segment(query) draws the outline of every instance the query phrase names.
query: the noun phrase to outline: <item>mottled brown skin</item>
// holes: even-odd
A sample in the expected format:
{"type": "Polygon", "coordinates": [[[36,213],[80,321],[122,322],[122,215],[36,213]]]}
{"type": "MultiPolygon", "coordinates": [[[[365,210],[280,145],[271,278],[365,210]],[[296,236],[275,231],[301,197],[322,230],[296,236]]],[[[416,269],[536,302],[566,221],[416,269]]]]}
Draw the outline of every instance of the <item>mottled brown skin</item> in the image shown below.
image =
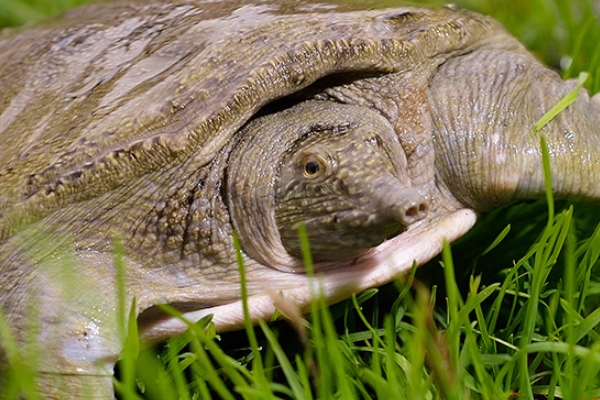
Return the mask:
{"type": "MultiPolygon", "coordinates": [[[[430,10],[410,8],[349,12],[341,6],[278,1],[253,4],[231,1],[177,0],[168,4],[143,1],[91,6],[20,33],[4,33],[0,41],[0,304],[25,353],[42,349],[44,356],[36,364],[40,391],[49,397],[112,396],[111,372],[124,340],[118,329],[114,238],[123,242],[126,271],[126,305],[135,298],[142,339],[152,341],[182,332],[186,324],[157,312],[158,303],[174,304],[193,320],[212,313],[217,329],[234,329],[242,324],[238,275],[231,235],[235,229],[242,243],[252,318],[268,318],[274,311],[274,295],[305,309],[314,283],[304,275],[294,231],[299,221],[307,224],[321,275],[321,290],[331,303],[387,281],[438,254],[444,240],[456,240],[474,224],[476,212],[543,195],[544,186],[538,138],[530,134],[534,123],[575,86],[540,64],[493,19],[449,8],[430,10]]],[[[540,131],[549,140],[555,194],[593,200],[600,199],[599,108],[583,90],[576,102],[540,131]]]]}

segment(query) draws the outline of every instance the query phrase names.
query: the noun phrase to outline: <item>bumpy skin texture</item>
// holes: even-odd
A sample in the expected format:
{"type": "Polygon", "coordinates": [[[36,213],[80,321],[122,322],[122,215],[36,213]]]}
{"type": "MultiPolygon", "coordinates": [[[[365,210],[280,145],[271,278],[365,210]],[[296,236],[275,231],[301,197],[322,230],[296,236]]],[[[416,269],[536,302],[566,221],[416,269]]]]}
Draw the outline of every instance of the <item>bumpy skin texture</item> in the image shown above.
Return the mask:
{"type": "MultiPolygon", "coordinates": [[[[540,64],[494,20],[462,10],[408,8],[355,12],[334,4],[286,2],[178,1],[167,4],[143,1],[86,7],[21,33],[5,33],[0,41],[0,301],[19,342],[42,347],[44,358],[39,360],[40,386],[48,397],[111,396],[110,372],[121,349],[116,311],[114,237],[122,240],[125,250],[127,305],[136,298],[142,338],[153,341],[183,331],[185,325],[156,311],[157,303],[173,304],[193,320],[212,313],[218,329],[234,329],[242,323],[237,270],[231,237],[234,228],[240,236],[246,264],[252,318],[267,318],[274,312],[274,296],[306,308],[312,283],[303,273],[290,233],[294,198],[335,193],[346,208],[399,217],[396,225],[384,221],[387,239],[353,236],[375,247],[339,257],[327,244],[316,267],[323,272],[321,291],[334,303],[354,292],[382,284],[439,253],[443,240],[455,240],[472,226],[477,212],[543,194],[543,178],[537,138],[529,134],[534,123],[574,86],[540,64]],[[318,190],[301,180],[315,167],[293,157],[316,143],[340,163],[327,190],[318,190]],[[363,155],[367,148],[378,174],[361,186],[356,174],[370,175],[347,161],[349,153],[363,155]],[[358,116],[348,124],[341,112],[376,116],[379,139],[362,133],[358,116]],[[336,134],[359,131],[363,148],[339,143],[336,134]],[[388,187],[392,204],[381,201],[380,187],[388,187]],[[350,207],[349,196],[363,190],[350,207]],[[245,125],[259,111],[263,116],[245,125]]],[[[599,172],[598,108],[583,91],[578,101],[542,130],[550,144],[556,194],[596,200],[600,197],[594,178],[599,172]]],[[[340,216],[326,220],[346,233],[348,226],[340,216]]]]}

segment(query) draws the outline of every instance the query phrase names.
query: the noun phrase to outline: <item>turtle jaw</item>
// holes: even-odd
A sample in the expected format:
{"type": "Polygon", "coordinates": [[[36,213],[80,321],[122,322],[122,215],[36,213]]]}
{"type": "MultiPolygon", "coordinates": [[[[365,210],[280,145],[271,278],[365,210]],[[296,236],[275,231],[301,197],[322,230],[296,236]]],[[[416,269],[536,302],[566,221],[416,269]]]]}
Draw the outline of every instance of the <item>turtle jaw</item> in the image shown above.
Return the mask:
{"type": "MultiPolygon", "coordinates": [[[[286,230],[280,229],[284,246],[288,252],[298,258],[302,258],[302,252],[297,234],[298,228],[301,223],[305,226],[312,256],[315,261],[328,261],[347,260],[358,256],[369,249],[375,247],[407,230],[409,226],[427,217],[429,206],[428,200],[413,188],[405,187],[390,176],[389,179],[382,182],[372,182],[355,200],[346,199],[347,208],[331,212],[313,212],[313,216],[295,223],[291,229],[286,230]]],[[[339,204],[344,204],[340,198],[339,204]]]]}
{"type": "MultiPolygon", "coordinates": [[[[322,219],[315,219],[305,222],[310,249],[315,261],[325,261],[346,260],[357,257],[358,255],[366,250],[379,245],[388,239],[392,238],[405,231],[407,227],[398,221],[390,221],[386,224],[377,224],[373,226],[366,225],[359,225],[351,229],[340,229],[336,227],[340,222],[330,222],[325,230],[322,219]]],[[[289,242],[287,242],[289,252],[297,257],[301,256],[299,247],[291,247],[289,242]]],[[[356,223],[361,219],[354,210],[346,213],[352,215],[352,222],[356,223]]],[[[336,220],[339,215],[334,215],[331,219],[336,220]]],[[[367,216],[363,214],[365,221],[367,216]]]]}
{"type": "MultiPolygon", "coordinates": [[[[314,261],[327,261],[344,260],[355,257],[366,250],[377,246],[385,241],[393,238],[406,231],[408,227],[427,216],[427,204],[424,202],[412,203],[406,204],[400,204],[393,207],[381,209],[376,212],[367,210],[355,210],[341,211],[327,216],[314,218],[304,222],[314,261]]],[[[299,248],[287,249],[299,257],[299,248]]]]}

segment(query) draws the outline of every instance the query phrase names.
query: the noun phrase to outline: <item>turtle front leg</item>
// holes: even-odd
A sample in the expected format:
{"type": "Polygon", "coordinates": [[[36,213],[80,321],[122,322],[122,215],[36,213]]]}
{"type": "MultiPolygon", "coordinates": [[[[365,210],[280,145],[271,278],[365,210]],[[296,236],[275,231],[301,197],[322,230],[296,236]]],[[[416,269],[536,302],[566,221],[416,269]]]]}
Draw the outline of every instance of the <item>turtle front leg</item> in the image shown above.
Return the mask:
{"type": "MultiPolygon", "coordinates": [[[[15,378],[14,374],[20,374],[24,370],[33,373],[34,392],[45,399],[87,398],[109,399],[114,398],[113,383],[113,368],[120,350],[107,344],[105,339],[98,335],[106,330],[82,315],[66,317],[70,311],[66,310],[66,314],[56,315],[51,319],[63,318],[69,321],[56,324],[46,320],[48,316],[44,316],[42,321],[37,322],[39,334],[34,333],[27,327],[17,326],[15,335],[22,338],[17,342],[18,357],[22,361],[18,367],[4,354],[0,354],[0,359],[3,365],[0,369],[0,387],[10,387],[9,382],[15,378]]],[[[20,392],[24,394],[31,392],[31,387],[21,387],[20,392]]]]}
{"type": "MultiPolygon", "coordinates": [[[[3,294],[1,305],[18,348],[7,348],[5,342],[0,344],[0,388],[7,388],[12,380],[25,369],[33,373],[34,391],[44,398],[54,399],[77,398],[114,398],[112,379],[114,365],[121,351],[122,343],[118,333],[114,276],[99,273],[93,276],[83,273],[88,266],[98,264],[93,262],[88,265],[81,257],[74,258],[57,253],[34,264],[27,263],[26,257],[15,256],[3,270],[0,285],[12,288],[3,294]]],[[[21,386],[20,393],[25,394],[33,388],[21,386]]]]}
{"type": "MultiPolygon", "coordinates": [[[[461,203],[480,211],[513,203],[519,200],[543,197],[545,192],[544,176],[539,136],[532,134],[532,129],[538,120],[575,87],[576,81],[563,81],[558,74],[542,65],[519,44],[515,42],[496,43],[450,60],[439,68],[430,81],[429,96],[433,125],[438,181],[443,183],[461,203]]],[[[600,200],[600,106],[590,98],[586,90],[581,90],[578,99],[538,132],[547,138],[551,164],[553,193],[557,196],[596,201],[600,200]]]]}

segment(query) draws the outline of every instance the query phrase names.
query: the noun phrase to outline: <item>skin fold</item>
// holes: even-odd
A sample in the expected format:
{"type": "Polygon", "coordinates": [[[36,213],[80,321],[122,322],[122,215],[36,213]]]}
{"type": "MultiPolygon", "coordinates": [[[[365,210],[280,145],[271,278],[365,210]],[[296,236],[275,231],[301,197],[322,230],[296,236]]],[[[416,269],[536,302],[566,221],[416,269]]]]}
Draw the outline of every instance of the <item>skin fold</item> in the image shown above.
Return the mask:
{"type": "MultiPolygon", "coordinates": [[[[539,137],[531,134],[534,123],[576,86],[542,65],[494,20],[465,10],[404,8],[364,11],[322,2],[150,1],[139,1],[88,6],[20,32],[5,32],[0,39],[0,305],[26,360],[33,359],[40,393],[49,398],[113,397],[112,372],[125,336],[119,329],[115,247],[122,243],[126,305],[135,303],[142,341],[153,342],[185,331],[186,324],[157,310],[157,304],[171,304],[192,321],[212,313],[217,330],[237,329],[243,324],[238,273],[232,235],[236,231],[242,247],[252,319],[269,318],[275,311],[275,303],[284,301],[306,311],[315,285],[331,303],[391,280],[440,253],[443,242],[456,240],[473,226],[478,212],[545,195],[539,137]],[[321,279],[315,283],[305,275],[295,230],[304,223],[321,279]]],[[[599,107],[583,89],[576,101],[538,132],[547,137],[555,195],[597,202],[600,197],[599,107]]],[[[10,369],[0,367],[0,382],[10,379],[10,369]]],[[[4,351],[0,365],[8,365],[12,355],[4,351]]]]}

